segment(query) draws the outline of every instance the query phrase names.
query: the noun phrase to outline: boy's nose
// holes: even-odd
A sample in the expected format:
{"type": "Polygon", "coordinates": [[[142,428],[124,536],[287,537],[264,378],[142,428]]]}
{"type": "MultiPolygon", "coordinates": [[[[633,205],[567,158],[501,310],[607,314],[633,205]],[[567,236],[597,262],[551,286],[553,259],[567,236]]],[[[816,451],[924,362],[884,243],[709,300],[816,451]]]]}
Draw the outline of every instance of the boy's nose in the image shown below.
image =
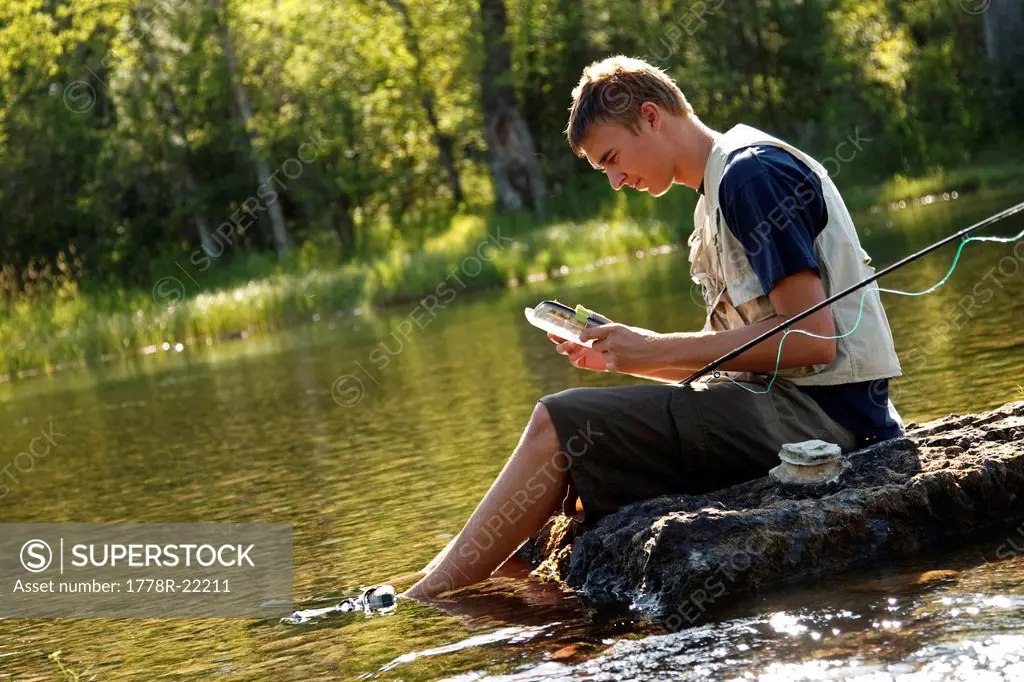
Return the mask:
{"type": "Polygon", "coordinates": [[[613,171],[608,173],[608,177],[611,187],[615,190],[620,190],[624,183],[625,178],[625,174],[618,171],[613,171]]]}

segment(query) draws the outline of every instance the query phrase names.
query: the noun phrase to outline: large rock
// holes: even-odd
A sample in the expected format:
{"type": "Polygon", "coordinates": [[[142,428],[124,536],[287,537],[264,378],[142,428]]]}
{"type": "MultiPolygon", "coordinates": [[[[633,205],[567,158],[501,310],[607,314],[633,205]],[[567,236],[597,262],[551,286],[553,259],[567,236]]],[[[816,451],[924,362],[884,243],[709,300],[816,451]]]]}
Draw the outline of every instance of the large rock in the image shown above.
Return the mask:
{"type": "Polygon", "coordinates": [[[534,575],[556,578],[600,604],[629,605],[672,626],[694,621],[711,606],[767,585],[792,581],[882,559],[911,555],[938,544],[967,539],[985,529],[1014,525],[1024,518],[1024,400],[986,413],[948,416],[922,425],[909,424],[906,436],[870,446],[850,455],[850,466],[831,487],[797,490],[780,488],[766,477],[706,495],[662,497],[626,506],[589,527],[558,514],[519,553],[536,566],[534,575]]]}

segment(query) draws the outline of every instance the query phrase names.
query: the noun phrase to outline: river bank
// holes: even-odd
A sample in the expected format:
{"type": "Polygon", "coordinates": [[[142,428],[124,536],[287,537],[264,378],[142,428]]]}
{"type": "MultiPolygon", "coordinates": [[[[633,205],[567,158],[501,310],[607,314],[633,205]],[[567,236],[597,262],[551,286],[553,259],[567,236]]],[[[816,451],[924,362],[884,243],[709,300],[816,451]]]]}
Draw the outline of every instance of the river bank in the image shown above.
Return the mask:
{"type": "MultiPolygon", "coordinates": [[[[227,263],[197,250],[154,268],[152,287],[96,292],[79,290],[74,284],[47,295],[14,299],[0,314],[0,381],[53,372],[69,365],[103,363],[134,354],[180,351],[339,317],[370,314],[375,310],[432,297],[440,303],[449,303],[464,292],[516,286],[637,257],[666,253],[684,243],[690,221],[668,216],[688,216],[693,207],[693,194],[680,192],[660,201],[655,212],[649,197],[618,194],[593,219],[540,225],[519,216],[456,216],[445,233],[414,247],[398,245],[385,255],[364,263],[336,265],[307,243],[286,263],[272,263],[261,255],[245,255],[227,263]]],[[[852,212],[883,211],[1005,190],[1024,174],[1018,168],[981,167],[908,179],[898,175],[886,182],[844,190],[852,212]]]]}

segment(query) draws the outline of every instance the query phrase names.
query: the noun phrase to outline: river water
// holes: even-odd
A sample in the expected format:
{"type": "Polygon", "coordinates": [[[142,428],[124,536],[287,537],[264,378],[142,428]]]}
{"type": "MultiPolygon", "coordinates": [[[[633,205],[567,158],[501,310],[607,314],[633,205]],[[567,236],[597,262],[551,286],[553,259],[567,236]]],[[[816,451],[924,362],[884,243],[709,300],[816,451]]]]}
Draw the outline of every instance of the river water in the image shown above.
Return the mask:
{"type": "MultiPolygon", "coordinates": [[[[583,303],[619,321],[660,331],[697,330],[704,319],[700,295],[687,277],[685,254],[680,250],[624,261],[507,291],[459,296],[405,339],[391,335],[413,306],[369,316],[326,317],[295,331],[197,350],[161,353],[117,365],[0,385],[1,467],[43,430],[53,428],[55,446],[12,483],[0,504],[6,522],[272,522],[293,524],[295,608],[312,609],[337,603],[364,587],[423,567],[457,532],[504,463],[539,397],[571,386],[629,384],[639,380],[575,370],[523,316],[521,309],[547,297],[583,303]],[[382,342],[393,355],[381,368],[382,342]]],[[[886,565],[737,601],[712,621],[670,634],[626,611],[596,612],[577,596],[520,578],[497,578],[469,592],[452,614],[405,601],[389,616],[330,614],[300,624],[261,620],[203,619],[0,620],[0,680],[325,680],[828,679],[857,680],[1024,679],[1024,562],[1005,550],[1009,540],[1024,548],[1024,532],[1010,527],[990,538],[901,565],[886,565]]],[[[882,294],[906,374],[892,386],[892,398],[907,422],[991,408],[1024,397],[1024,246],[971,242],[952,278],[933,294],[915,298],[882,294]]],[[[859,217],[863,243],[878,268],[1014,202],[1019,196],[961,198],[859,217]]],[[[945,276],[956,248],[949,247],[882,280],[887,288],[921,291],[945,276]]],[[[1023,228],[1024,221],[1012,219],[987,234],[1011,234],[1023,228]]]]}

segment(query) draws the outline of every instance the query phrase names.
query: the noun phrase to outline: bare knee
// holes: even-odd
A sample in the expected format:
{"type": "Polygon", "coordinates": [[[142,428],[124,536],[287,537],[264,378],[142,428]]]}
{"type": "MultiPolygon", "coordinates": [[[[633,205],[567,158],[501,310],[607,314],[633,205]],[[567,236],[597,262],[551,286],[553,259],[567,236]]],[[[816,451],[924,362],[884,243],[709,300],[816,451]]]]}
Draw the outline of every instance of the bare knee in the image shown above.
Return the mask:
{"type": "Polygon", "coordinates": [[[555,434],[557,438],[553,422],[546,406],[541,402],[537,402],[531,415],[527,428],[527,433],[540,433],[555,434]]]}
{"type": "MultiPolygon", "coordinates": [[[[562,507],[562,502],[569,479],[570,463],[566,453],[562,450],[560,440],[549,411],[542,402],[537,402],[524,435],[520,452],[531,460],[531,467],[535,471],[527,482],[527,493],[533,500],[549,492],[555,493],[557,498],[553,502],[555,512],[562,507]]],[[[568,502],[575,507],[575,497],[568,502]]]]}
{"type": "Polygon", "coordinates": [[[541,402],[537,402],[523,436],[523,442],[539,454],[547,458],[565,456],[560,451],[559,437],[547,407],[541,402]]]}

